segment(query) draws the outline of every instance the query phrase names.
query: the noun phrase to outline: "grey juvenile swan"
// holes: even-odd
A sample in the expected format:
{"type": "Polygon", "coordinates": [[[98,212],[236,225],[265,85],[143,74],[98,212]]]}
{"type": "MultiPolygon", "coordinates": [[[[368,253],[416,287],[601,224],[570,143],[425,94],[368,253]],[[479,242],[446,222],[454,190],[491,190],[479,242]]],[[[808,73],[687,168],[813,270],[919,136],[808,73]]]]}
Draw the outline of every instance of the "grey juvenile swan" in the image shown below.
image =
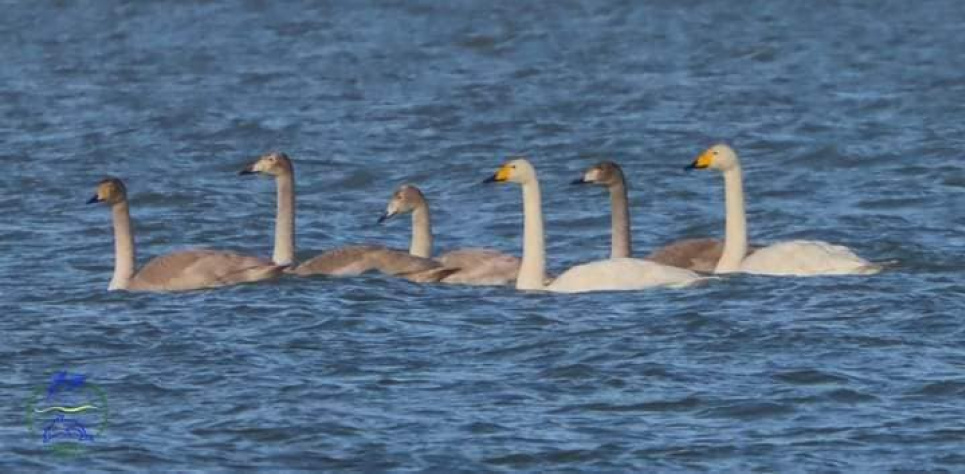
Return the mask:
{"type": "Polygon", "coordinates": [[[204,249],[177,252],[155,258],[149,261],[140,271],[136,271],[135,245],[126,188],[120,179],[109,177],[99,183],[95,194],[87,203],[103,202],[110,205],[113,217],[115,252],[115,268],[108,290],[154,291],[158,292],[202,289],[270,279],[278,276],[284,271],[284,265],[279,265],[264,259],[227,252],[204,249]]]}
{"type": "MultiPolygon", "coordinates": [[[[460,269],[443,279],[444,283],[475,285],[506,285],[514,282],[519,271],[520,258],[493,250],[480,248],[468,248],[448,252],[436,258],[443,266],[460,269]]],[[[433,239],[429,207],[423,193],[414,185],[402,185],[394,192],[385,212],[379,219],[379,224],[394,216],[406,213],[412,213],[412,233],[409,254],[425,258],[432,258],[433,239]]]]}
{"type": "MultiPolygon", "coordinates": [[[[603,161],[592,166],[585,171],[582,178],[575,180],[572,184],[594,184],[608,188],[611,204],[611,258],[632,258],[632,247],[631,226],[628,205],[628,192],[624,174],[620,166],[612,161],[603,161]]],[[[666,265],[707,273],[713,272],[723,252],[724,244],[722,240],[710,238],[692,238],[678,241],[651,252],[645,259],[666,265]]],[[[748,254],[753,253],[757,247],[749,247],[748,254]]]]}
{"type": "MultiPolygon", "coordinates": [[[[301,276],[320,275],[346,276],[357,275],[371,271],[376,271],[389,275],[402,277],[415,282],[436,282],[456,271],[430,259],[413,256],[401,251],[393,250],[381,246],[359,245],[331,250],[294,266],[287,271],[301,276]]],[[[295,179],[292,161],[285,153],[273,152],[261,156],[240,171],[242,175],[259,173],[275,177],[277,188],[277,212],[274,244],[273,261],[278,264],[291,265],[295,263],[295,179]]]]}

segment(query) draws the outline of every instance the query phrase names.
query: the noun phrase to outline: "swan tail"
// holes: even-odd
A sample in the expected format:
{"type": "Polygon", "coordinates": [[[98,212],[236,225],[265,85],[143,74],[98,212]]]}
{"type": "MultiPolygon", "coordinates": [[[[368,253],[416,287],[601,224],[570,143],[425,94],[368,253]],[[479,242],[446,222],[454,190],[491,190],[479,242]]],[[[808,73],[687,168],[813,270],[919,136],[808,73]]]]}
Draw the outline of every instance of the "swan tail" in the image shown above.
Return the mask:
{"type": "Polygon", "coordinates": [[[897,267],[900,262],[897,259],[891,260],[871,262],[858,268],[858,274],[870,275],[879,273],[886,269],[897,267]]]}

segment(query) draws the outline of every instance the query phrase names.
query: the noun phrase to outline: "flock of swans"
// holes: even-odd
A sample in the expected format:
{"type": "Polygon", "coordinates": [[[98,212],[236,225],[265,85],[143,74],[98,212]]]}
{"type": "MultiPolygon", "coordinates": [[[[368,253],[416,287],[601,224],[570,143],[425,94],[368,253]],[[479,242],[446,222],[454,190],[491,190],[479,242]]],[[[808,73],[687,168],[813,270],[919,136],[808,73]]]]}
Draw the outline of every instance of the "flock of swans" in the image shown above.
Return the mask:
{"type": "Polygon", "coordinates": [[[414,281],[475,285],[514,285],[520,290],[567,292],[634,290],[655,287],[683,287],[707,279],[710,274],[742,273],[805,276],[820,275],[871,274],[879,272],[883,266],[866,261],[847,248],[820,241],[794,240],[756,248],[748,244],[741,167],[736,153],[728,145],[715,145],[699,155],[687,169],[714,169],[724,174],[726,226],[724,241],[709,238],[683,240],[654,251],[644,259],[633,258],[626,182],[619,165],[606,161],[590,167],[574,184],[590,184],[608,187],[611,199],[612,227],[611,258],[575,266],[553,278],[546,274],[546,257],[540,187],[535,168],[525,159],[515,159],[503,165],[486,182],[512,182],[522,187],[524,222],[522,259],[490,249],[460,249],[433,258],[433,241],[429,206],[420,189],[406,184],[396,190],[379,222],[410,212],[413,233],[408,253],[375,245],[349,246],[328,251],[300,263],[295,260],[295,174],[291,160],[284,153],[267,153],[244,168],[239,174],[260,174],[274,177],[277,190],[277,209],[272,260],[229,252],[204,249],[177,252],[151,259],[141,270],[136,269],[135,247],[126,188],[122,181],[113,177],[102,180],[89,203],[101,202],[110,206],[113,215],[115,266],[108,290],[151,291],[182,291],[269,280],[288,274],[300,276],[321,275],[348,276],[373,271],[414,281]]]}

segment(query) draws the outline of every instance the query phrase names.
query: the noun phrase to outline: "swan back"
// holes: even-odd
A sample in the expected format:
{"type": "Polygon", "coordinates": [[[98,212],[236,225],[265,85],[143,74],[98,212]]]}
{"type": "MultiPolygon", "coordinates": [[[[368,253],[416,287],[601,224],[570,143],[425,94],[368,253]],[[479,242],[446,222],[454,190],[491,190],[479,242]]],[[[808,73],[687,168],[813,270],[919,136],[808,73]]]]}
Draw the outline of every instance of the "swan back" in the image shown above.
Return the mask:
{"type": "Polygon", "coordinates": [[[743,272],[758,274],[797,276],[864,274],[874,274],[881,271],[882,267],[864,260],[846,247],[819,241],[797,240],[778,243],[758,250],[753,254],[745,258],[740,269],[743,272]]]}
{"type": "MultiPolygon", "coordinates": [[[[723,253],[724,243],[721,239],[707,238],[695,238],[693,239],[684,239],[665,246],[651,252],[646,259],[660,264],[683,268],[702,273],[713,273],[723,253]]],[[[753,254],[759,247],[749,245],[747,255],[753,254]]]]}
{"type": "Polygon", "coordinates": [[[260,258],[233,253],[202,249],[177,252],[154,258],[134,275],[127,289],[141,291],[181,291],[217,287],[264,280],[281,276],[285,267],[260,258]]]}
{"type": "Polygon", "coordinates": [[[545,289],[555,292],[617,291],[622,290],[637,290],[656,287],[683,287],[701,280],[700,276],[689,270],[657,264],[646,260],[627,258],[619,258],[597,261],[572,267],[557,278],[545,289]]]}
{"type": "Polygon", "coordinates": [[[507,285],[514,282],[518,274],[521,260],[517,257],[493,250],[477,248],[472,248],[452,251],[441,256],[437,259],[444,267],[460,269],[460,270],[445,278],[444,283],[475,285],[507,285]]]}
{"type": "Polygon", "coordinates": [[[401,276],[417,282],[438,281],[457,270],[446,268],[434,260],[413,256],[407,253],[378,246],[350,246],[328,251],[299,265],[292,272],[302,276],[317,275],[352,276],[374,271],[393,276],[401,276]]]}

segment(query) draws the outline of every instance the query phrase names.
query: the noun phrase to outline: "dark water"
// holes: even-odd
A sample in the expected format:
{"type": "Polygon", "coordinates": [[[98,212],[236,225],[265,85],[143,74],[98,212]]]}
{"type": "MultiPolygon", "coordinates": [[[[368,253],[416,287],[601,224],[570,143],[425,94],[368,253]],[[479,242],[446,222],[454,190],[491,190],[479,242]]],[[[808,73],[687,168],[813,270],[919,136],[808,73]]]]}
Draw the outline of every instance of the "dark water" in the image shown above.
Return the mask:
{"type": "Polygon", "coordinates": [[[965,4],[958,1],[542,2],[87,2],[3,2],[0,18],[0,270],[3,311],[0,321],[0,471],[81,470],[182,471],[190,470],[535,471],[965,471],[965,260],[965,4]],[[304,279],[175,295],[107,293],[113,260],[108,211],[84,204],[101,176],[121,175],[131,191],[141,260],[167,251],[202,245],[270,256],[273,183],[234,175],[247,158],[268,150],[285,150],[297,161],[301,256],[348,243],[407,244],[407,224],[374,225],[393,188],[404,181],[421,185],[432,201],[438,247],[489,246],[518,254],[522,227],[519,189],[479,185],[509,154],[528,154],[542,175],[552,270],[607,256],[608,219],[603,191],[566,185],[601,156],[621,161],[631,181],[636,248],[642,252],[681,237],[723,234],[722,182],[718,175],[680,171],[701,149],[720,139],[732,143],[743,157],[752,237],[758,243],[810,237],[845,244],[872,260],[898,260],[900,265],[879,276],[805,279],[734,276],[696,289],[574,295],[521,294],[511,289],[420,286],[377,276],[348,279],[304,279]],[[83,455],[65,459],[51,454],[24,422],[29,397],[57,369],[86,374],[109,398],[110,423],[83,455]]]}

